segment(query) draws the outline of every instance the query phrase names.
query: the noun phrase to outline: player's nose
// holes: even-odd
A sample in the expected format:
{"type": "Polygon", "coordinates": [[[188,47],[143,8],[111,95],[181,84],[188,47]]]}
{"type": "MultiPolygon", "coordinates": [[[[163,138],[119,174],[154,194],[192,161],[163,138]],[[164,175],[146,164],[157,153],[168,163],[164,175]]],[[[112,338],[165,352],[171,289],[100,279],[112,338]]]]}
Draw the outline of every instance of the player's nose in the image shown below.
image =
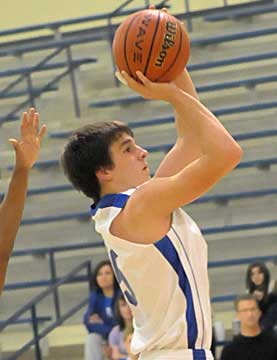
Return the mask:
{"type": "Polygon", "coordinates": [[[139,157],[143,159],[145,159],[148,155],[148,151],[145,149],[139,146],[138,149],[139,157]]]}

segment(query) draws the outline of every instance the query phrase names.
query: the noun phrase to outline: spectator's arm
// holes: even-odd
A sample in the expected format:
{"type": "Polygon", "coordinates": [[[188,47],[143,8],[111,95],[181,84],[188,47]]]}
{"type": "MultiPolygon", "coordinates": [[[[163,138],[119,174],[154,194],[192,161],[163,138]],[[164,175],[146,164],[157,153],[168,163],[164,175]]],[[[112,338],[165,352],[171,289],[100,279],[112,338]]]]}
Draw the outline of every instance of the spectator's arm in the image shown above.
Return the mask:
{"type": "Polygon", "coordinates": [[[88,323],[86,326],[89,332],[92,333],[97,333],[101,335],[105,338],[107,338],[110,332],[112,327],[111,326],[104,323],[103,324],[95,323],[88,323]]]}
{"type": "Polygon", "coordinates": [[[87,310],[84,315],[83,321],[85,326],[86,326],[88,330],[89,332],[89,328],[88,327],[90,323],[90,316],[95,313],[96,309],[96,307],[97,293],[93,292],[91,292],[89,299],[89,304],[87,310]]]}
{"type": "Polygon", "coordinates": [[[112,360],[118,360],[124,358],[126,358],[126,354],[122,354],[119,349],[120,337],[120,331],[119,326],[115,326],[111,331],[108,338],[108,343],[112,350],[112,360]]]}
{"type": "Polygon", "coordinates": [[[112,360],[117,360],[124,359],[126,358],[126,354],[122,354],[119,349],[118,346],[113,346],[112,349],[112,360]]]}
{"type": "Polygon", "coordinates": [[[97,311],[97,306],[96,306],[98,294],[96,292],[92,292],[90,296],[88,309],[84,315],[84,317],[83,321],[88,331],[88,332],[93,333],[91,332],[97,333],[101,335],[106,338],[107,338],[112,328],[112,326],[104,323],[92,322],[90,322],[90,318],[92,314],[97,314],[99,315],[97,311]]]}

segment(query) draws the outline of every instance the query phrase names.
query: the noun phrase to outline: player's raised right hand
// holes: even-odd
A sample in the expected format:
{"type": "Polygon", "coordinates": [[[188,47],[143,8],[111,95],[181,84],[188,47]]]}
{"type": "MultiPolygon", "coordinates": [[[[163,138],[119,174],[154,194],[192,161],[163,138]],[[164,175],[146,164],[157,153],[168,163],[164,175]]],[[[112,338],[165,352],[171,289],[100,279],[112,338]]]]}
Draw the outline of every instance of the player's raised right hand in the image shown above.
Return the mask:
{"type": "Polygon", "coordinates": [[[173,82],[167,83],[160,83],[152,82],[139,71],[135,72],[140,82],[137,81],[131,77],[124,71],[122,70],[121,75],[127,84],[127,86],[147,99],[156,100],[161,100],[171,102],[173,98],[175,93],[179,91],[177,87],[173,82]]]}

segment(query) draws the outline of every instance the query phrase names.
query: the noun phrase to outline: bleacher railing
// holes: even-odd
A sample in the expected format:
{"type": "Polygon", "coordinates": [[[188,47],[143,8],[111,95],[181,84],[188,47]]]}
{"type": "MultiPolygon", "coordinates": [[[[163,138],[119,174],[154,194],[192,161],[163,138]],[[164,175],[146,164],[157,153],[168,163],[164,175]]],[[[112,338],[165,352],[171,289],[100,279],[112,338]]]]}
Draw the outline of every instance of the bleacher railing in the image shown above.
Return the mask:
{"type": "MultiPolygon", "coordinates": [[[[101,19],[107,19],[108,38],[111,45],[113,37],[112,20],[114,17],[132,13],[134,11],[140,10],[149,6],[149,0],[144,0],[145,7],[136,8],[122,12],[121,10],[126,6],[132,3],[135,0],[128,0],[110,13],[96,15],[91,17],[85,18],[74,19],[43,24],[20,28],[12,30],[6,30],[0,31],[0,37],[9,35],[35,31],[47,28],[54,30],[55,34],[54,39],[47,43],[42,43],[36,44],[30,41],[26,46],[17,46],[11,47],[7,45],[7,49],[1,45],[0,56],[13,55],[20,59],[24,53],[49,49],[56,49],[33,67],[29,69],[23,70],[23,72],[18,78],[7,85],[4,89],[0,90],[0,99],[9,95],[11,90],[16,86],[26,81],[27,87],[28,98],[19,104],[5,115],[0,117],[0,125],[6,121],[13,121],[18,119],[17,112],[29,106],[36,106],[35,99],[41,96],[43,92],[48,91],[63,78],[68,74],[70,78],[74,108],[76,117],[80,119],[81,113],[80,104],[75,73],[75,69],[80,66],[82,62],[73,61],[71,47],[82,43],[94,41],[97,37],[90,36],[79,39],[63,39],[62,35],[59,31],[60,26],[70,25],[87,21],[95,21],[101,19]],[[35,90],[33,84],[32,77],[32,73],[38,71],[43,70],[43,67],[51,60],[60,54],[64,49],[67,61],[67,69],[63,72],[55,77],[41,88],[35,90]]],[[[166,6],[167,0],[163,0],[156,7],[166,6]]],[[[95,62],[97,59],[91,59],[91,62],[95,62]]]]}
{"type": "MultiPolygon", "coordinates": [[[[66,46],[67,56],[70,71],[69,71],[76,117],[80,117],[80,109],[76,84],[71,58],[70,45],[77,43],[92,41],[103,39],[103,33],[105,33],[104,37],[109,41],[111,47],[115,29],[117,25],[113,25],[113,19],[120,16],[125,16],[149,6],[150,0],[144,0],[144,7],[130,9],[124,10],[125,7],[131,4],[135,0],[128,0],[111,12],[61,21],[57,21],[24,27],[0,31],[0,37],[38,31],[44,29],[49,29],[54,32],[54,36],[46,36],[44,40],[50,40],[53,42],[52,47],[66,46]],[[92,36],[87,36],[83,39],[79,36],[77,38],[66,41],[66,35],[70,34],[60,32],[60,28],[76,24],[80,24],[86,22],[92,22],[105,19],[107,23],[106,27],[100,29],[92,36]]],[[[227,10],[225,8],[239,10],[237,9],[248,7],[253,4],[262,6],[274,2],[271,0],[255,0],[240,4],[229,4],[228,0],[223,0],[222,6],[194,11],[190,11],[190,0],[184,0],[184,12],[174,15],[188,22],[188,30],[192,32],[192,19],[196,17],[208,15],[213,12],[227,10]]],[[[22,42],[3,42],[0,45],[0,56],[12,55],[21,56],[26,52],[47,49],[50,44],[43,44],[43,37],[37,46],[28,46],[33,44],[36,38],[24,40],[23,44],[28,44],[25,46],[21,46],[22,42]]],[[[22,79],[17,79],[20,83],[25,77],[27,81],[27,87],[29,95],[29,99],[5,116],[0,118],[0,123],[6,120],[17,120],[15,113],[26,106],[27,104],[36,106],[34,102],[36,97],[40,96],[43,91],[51,90],[51,87],[48,83],[42,91],[36,92],[32,88],[31,72],[23,75],[22,79]]],[[[169,0],[163,0],[156,5],[157,8],[170,7],[169,0]]],[[[83,31],[79,31],[79,35],[87,35],[88,31],[91,35],[90,28],[83,31]]],[[[113,56],[111,56],[114,72],[115,66],[113,56]]],[[[0,94],[4,95],[8,89],[4,89],[0,94]]],[[[117,79],[116,84],[118,85],[117,79]]]]}
{"type": "Polygon", "coordinates": [[[57,42],[55,50],[29,69],[23,70],[22,74],[15,80],[14,80],[4,87],[4,89],[0,90],[0,97],[3,97],[8,94],[15,87],[23,82],[27,81],[28,98],[19,104],[5,115],[0,117],[0,125],[6,121],[12,121],[17,119],[16,113],[22,109],[25,109],[27,105],[32,106],[36,106],[35,99],[41,96],[44,92],[49,90],[62,79],[69,74],[70,79],[73,98],[73,101],[76,117],[80,117],[80,107],[75,74],[75,69],[85,63],[96,62],[96,58],[89,58],[78,60],[73,60],[70,45],[63,42],[57,42]],[[46,65],[53,59],[59,55],[65,50],[67,60],[65,65],[67,67],[61,74],[57,75],[40,88],[35,90],[33,84],[32,77],[32,73],[38,71],[43,70],[46,65]]]}
{"type": "MultiPolygon", "coordinates": [[[[62,20],[39,24],[37,24],[21,27],[10,29],[0,30],[0,37],[5,37],[36,32],[42,30],[51,30],[56,38],[61,36],[60,29],[61,27],[65,28],[73,25],[87,23],[92,23],[101,20],[107,20],[107,26],[109,22],[109,18],[128,15],[134,11],[138,11],[149,6],[150,2],[149,0],[144,0],[145,7],[139,7],[122,11],[123,8],[130,4],[134,0],[127,0],[116,9],[111,12],[103,13],[81,17],[62,20]]],[[[222,6],[207,8],[195,11],[191,11],[191,6],[192,0],[184,0],[184,9],[183,14],[185,19],[187,19],[191,22],[192,18],[197,16],[208,15],[217,11],[226,11],[226,9],[232,10],[233,9],[239,10],[250,6],[261,5],[261,6],[274,3],[274,0],[250,0],[244,3],[237,2],[237,4],[228,0],[222,0],[222,6]]],[[[169,6],[169,0],[164,0],[155,5],[158,8],[169,6]]],[[[6,44],[2,42],[1,47],[5,46],[6,44]]]]}
{"type": "MultiPolygon", "coordinates": [[[[41,287],[49,286],[56,283],[61,278],[57,275],[56,262],[56,254],[71,251],[78,251],[88,249],[104,248],[104,244],[102,240],[89,243],[84,243],[62,246],[40,248],[19,250],[13,252],[12,257],[33,256],[47,256],[49,261],[49,278],[32,281],[17,283],[6,284],[4,288],[5,291],[10,290],[15,290],[24,288],[41,287]]],[[[230,266],[247,265],[258,260],[264,262],[277,262],[277,254],[271,254],[273,255],[252,257],[214,261],[208,263],[208,267],[211,268],[230,266]]],[[[230,301],[236,296],[232,294],[230,295],[224,295],[216,298],[212,298],[212,302],[230,301]]],[[[70,282],[80,282],[87,281],[87,276],[77,276],[70,278],[70,282]]],[[[54,299],[56,314],[60,314],[58,294],[55,294],[54,299]]],[[[210,232],[204,232],[207,234],[210,232]]]]}
{"type": "MultiPolygon", "coordinates": [[[[86,261],[74,268],[71,272],[61,279],[57,281],[50,287],[45,290],[17,311],[5,321],[0,324],[0,333],[7,327],[16,321],[20,321],[21,316],[30,313],[33,333],[33,338],[10,356],[7,357],[3,360],[15,360],[32,346],[35,347],[36,360],[42,360],[42,355],[39,342],[44,337],[55,328],[61,324],[77,312],[88,303],[88,297],[61,315],[56,306],[58,300],[58,306],[59,308],[59,303],[57,295],[58,293],[59,287],[69,282],[81,271],[86,270],[86,278],[91,279],[92,274],[90,261],[86,261]],[[38,314],[37,307],[45,298],[53,293],[56,313],[56,318],[54,322],[41,331],[39,329],[39,322],[41,318],[38,314]]],[[[88,280],[88,295],[90,290],[90,285],[88,280]]]]}

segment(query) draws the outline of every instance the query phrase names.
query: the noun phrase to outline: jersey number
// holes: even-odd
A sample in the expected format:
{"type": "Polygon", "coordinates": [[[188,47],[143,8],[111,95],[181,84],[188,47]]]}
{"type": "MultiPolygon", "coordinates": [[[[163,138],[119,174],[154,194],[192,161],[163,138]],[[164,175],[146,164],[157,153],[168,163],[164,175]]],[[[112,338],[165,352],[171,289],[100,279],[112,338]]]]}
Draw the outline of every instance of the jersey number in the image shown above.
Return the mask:
{"type": "Polygon", "coordinates": [[[120,286],[123,281],[123,283],[126,287],[128,289],[124,291],[124,293],[130,304],[137,306],[137,300],[133,291],[128,281],[122,272],[119,268],[116,260],[118,257],[118,255],[113,251],[115,250],[110,250],[110,256],[112,263],[113,268],[115,272],[116,277],[120,286]]]}

